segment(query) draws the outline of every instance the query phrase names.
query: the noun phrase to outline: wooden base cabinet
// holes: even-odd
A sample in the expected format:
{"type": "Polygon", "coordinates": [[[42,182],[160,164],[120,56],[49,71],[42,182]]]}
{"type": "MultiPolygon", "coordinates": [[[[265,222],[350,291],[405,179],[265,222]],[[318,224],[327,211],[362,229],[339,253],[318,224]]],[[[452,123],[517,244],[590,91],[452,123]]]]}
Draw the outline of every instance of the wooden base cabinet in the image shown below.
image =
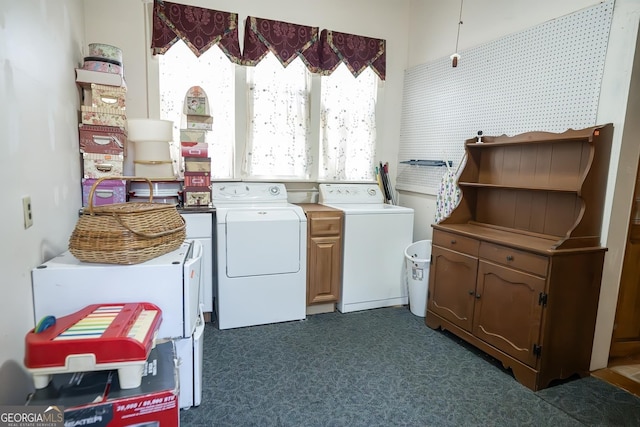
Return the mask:
{"type": "Polygon", "coordinates": [[[602,167],[608,165],[611,125],[560,134],[532,133],[514,137],[485,138],[485,145],[474,152],[478,144],[468,140],[466,147],[471,153],[462,175],[463,200],[448,219],[434,225],[427,308],[425,322],[430,328],[448,330],[499,360],[505,368],[510,368],[517,380],[534,391],[547,387],[554,380],[589,375],[589,370],[602,272],[606,249],[594,243],[599,236],[604,188],[591,174],[604,178],[602,167]],[[511,174],[521,174],[526,165],[536,164],[548,178],[538,188],[534,180],[515,179],[511,174]],[[582,156],[576,167],[569,171],[552,165],[576,156],[582,156]],[[562,210],[569,204],[575,208],[557,219],[553,214],[559,209],[553,202],[558,199],[556,193],[562,193],[562,210]],[[540,229],[559,230],[564,224],[572,225],[558,236],[541,233],[540,229]],[[541,153],[536,159],[525,158],[526,153],[541,153]],[[546,204],[542,207],[534,201],[543,199],[546,204]],[[531,150],[529,144],[538,144],[538,150],[531,150]],[[572,179],[571,173],[579,175],[581,179],[572,179]],[[547,146],[562,147],[556,152],[547,146]],[[534,216],[543,214],[544,222],[534,216]],[[576,182],[576,186],[569,186],[565,182],[576,182]],[[562,182],[554,188],[556,179],[562,182]],[[553,159],[555,152],[561,159],[553,159]]]}
{"type": "Polygon", "coordinates": [[[308,238],[307,249],[307,305],[331,303],[337,302],[339,297],[342,267],[342,234],[344,213],[340,210],[317,204],[300,204],[307,217],[308,238]]]}

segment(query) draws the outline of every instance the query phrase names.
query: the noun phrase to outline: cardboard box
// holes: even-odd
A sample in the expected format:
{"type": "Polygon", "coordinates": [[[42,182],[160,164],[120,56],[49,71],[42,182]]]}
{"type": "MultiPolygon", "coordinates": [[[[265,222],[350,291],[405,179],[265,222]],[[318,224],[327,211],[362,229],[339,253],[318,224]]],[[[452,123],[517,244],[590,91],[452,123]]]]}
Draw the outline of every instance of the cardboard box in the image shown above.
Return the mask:
{"type": "Polygon", "coordinates": [[[212,130],[213,117],[209,116],[191,115],[187,115],[187,129],[194,130],[212,130]]]}
{"type": "Polygon", "coordinates": [[[206,130],[198,130],[180,129],[180,140],[186,142],[195,142],[206,143],[206,130]]]}
{"type": "Polygon", "coordinates": [[[83,161],[83,178],[93,178],[95,179],[105,177],[123,176],[124,155],[120,154],[116,155],[108,154],[88,153],[82,153],[83,161]]]}
{"type": "MultiPolygon", "coordinates": [[[[98,206],[126,202],[126,181],[122,180],[113,180],[109,179],[101,182],[94,191],[93,206],[98,206]]],[[[89,205],[89,194],[92,187],[96,181],[96,179],[83,179],[82,183],[83,193],[83,208],[89,205]]]]}
{"type": "MultiPolygon", "coordinates": [[[[81,108],[81,121],[83,124],[107,126],[111,126],[125,128],[127,124],[126,115],[124,114],[124,110],[114,108],[100,107],[94,107],[82,105],[81,108]]],[[[109,73],[101,73],[105,75],[109,73]]]]}
{"type": "Polygon", "coordinates": [[[125,110],[126,96],[127,88],[122,86],[122,87],[103,85],[91,83],[89,88],[83,88],[83,105],[91,107],[102,108],[109,108],[119,110],[125,110]]]}
{"type": "Polygon", "coordinates": [[[184,172],[184,187],[207,187],[202,191],[208,190],[211,184],[210,177],[210,173],[206,172],[184,172]]]}
{"type": "Polygon", "coordinates": [[[211,159],[202,157],[184,157],[185,165],[185,172],[206,172],[211,173],[211,159]]]}
{"type": "Polygon", "coordinates": [[[151,352],[147,362],[140,387],[122,390],[119,385],[117,371],[102,371],[54,375],[50,384],[45,388],[36,390],[28,399],[27,405],[64,406],[64,425],[103,427],[121,427],[137,425],[171,427],[179,425],[178,391],[176,358],[173,341],[168,341],[157,345],[151,352]]]}
{"type": "Polygon", "coordinates": [[[116,73],[105,72],[76,68],[76,82],[84,88],[90,88],[90,84],[93,83],[105,85],[119,86],[126,86],[126,83],[122,74],[116,73]]]}
{"type": "Polygon", "coordinates": [[[193,142],[181,141],[181,155],[184,157],[200,157],[205,158],[209,157],[208,152],[208,144],[206,143],[193,142]]]}
{"type": "Polygon", "coordinates": [[[184,207],[206,207],[210,205],[212,200],[212,192],[210,188],[204,187],[185,187],[183,192],[184,196],[183,203],[184,207]]]}
{"type": "Polygon", "coordinates": [[[124,128],[108,126],[102,126],[79,124],[79,136],[80,152],[107,154],[122,154],[126,155],[127,134],[124,128]]]}

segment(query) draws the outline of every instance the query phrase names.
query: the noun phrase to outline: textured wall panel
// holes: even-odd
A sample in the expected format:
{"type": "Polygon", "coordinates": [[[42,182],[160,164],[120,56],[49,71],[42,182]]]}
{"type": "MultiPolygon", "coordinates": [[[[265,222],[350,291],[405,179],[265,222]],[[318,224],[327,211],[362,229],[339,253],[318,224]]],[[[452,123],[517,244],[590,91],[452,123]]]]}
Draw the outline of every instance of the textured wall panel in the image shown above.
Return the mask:
{"type": "MultiPolygon", "coordinates": [[[[457,68],[453,68],[449,57],[413,67],[405,72],[399,157],[400,161],[415,159],[438,160],[452,160],[454,169],[458,167],[464,153],[463,140],[474,137],[480,129],[486,135],[516,134],[531,131],[561,132],[569,128],[577,129],[596,125],[598,102],[613,9],[613,0],[609,0],[590,8],[552,20],[532,28],[462,52],[457,68]]],[[[398,165],[397,189],[434,194],[446,168],[402,164],[398,165]]]]}

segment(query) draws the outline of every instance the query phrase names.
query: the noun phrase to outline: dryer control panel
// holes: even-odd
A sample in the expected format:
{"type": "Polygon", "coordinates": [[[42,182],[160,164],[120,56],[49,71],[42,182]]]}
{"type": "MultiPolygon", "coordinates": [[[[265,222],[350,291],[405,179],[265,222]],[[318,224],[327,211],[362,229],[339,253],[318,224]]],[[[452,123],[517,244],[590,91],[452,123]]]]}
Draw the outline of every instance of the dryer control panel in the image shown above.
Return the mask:
{"type": "Polygon", "coordinates": [[[384,203],[384,197],[379,186],[375,184],[319,184],[319,203],[342,203],[356,204],[358,203],[369,204],[376,203],[374,204],[384,203]]]}
{"type": "Polygon", "coordinates": [[[285,185],[281,183],[259,183],[237,182],[221,182],[212,184],[212,200],[213,204],[226,202],[237,203],[286,202],[287,200],[287,193],[285,185]]]}

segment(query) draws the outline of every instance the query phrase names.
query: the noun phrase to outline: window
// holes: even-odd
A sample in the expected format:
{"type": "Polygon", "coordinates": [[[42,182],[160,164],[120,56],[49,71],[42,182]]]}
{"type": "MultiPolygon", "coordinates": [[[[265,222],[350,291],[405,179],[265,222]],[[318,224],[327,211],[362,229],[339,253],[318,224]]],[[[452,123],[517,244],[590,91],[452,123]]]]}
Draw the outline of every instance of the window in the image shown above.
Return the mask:
{"type": "Polygon", "coordinates": [[[183,42],[178,42],[163,55],[159,55],[160,119],[174,121],[174,137],[172,147],[172,158],[176,161],[180,159],[180,129],[186,128],[186,117],[183,113],[184,97],[191,86],[201,86],[207,94],[210,106],[210,113],[213,117],[212,131],[206,132],[206,142],[208,142],[211,160],[212,177],[219,179],[230,179],[234,177],[235,127],[235,101],[235,67],[218,47],[214,46],[199,57],[195,56],[183,42]]]}
{"type": "Polygon", "coordinates": [[[376,132],[376,101],[378,77],[370,68],[366,68],[356,79],[343,63],[330,76],[322,77],[320,127],[321,154],[319,168],[319,180],[345,181],[374,180],[374,171],[376,132]]]}
{"type": "Polygon", "coordinates": [[[200,86],[207,92],[214,127],[207,135],[214,179],[254,179],[277,180],[370,181],[375,179],[374,170],[376,135],[376,102],[379,76],[368,67],[356,79],[346,66],[341,65],[329,76],[313,77],[301,60],[297,58],[284,68],[275,56],[269,53],[254,67],[238,67],[231,62],[218,47],[214,46],[198,58],[180,40],[163,55],[159,55],[160,118],[174,121],[174,143],[171,151],[175,159],[180,159],[180,129],[186,125],[186,117],[183,113],[184,96],[191,86],[200,86]],[[240,135],[236,134],[237,122],[240,128],[247,130],[240,135]],[[247,86],[236,87],[236,83],[244,80],[247,86]],[[236,170],[234,165],[241,165],[241,171],[236,170]],[[243,77],[236,78],[236,72],[243,77]]]}
{"type": "Polygon", "coordinates": [[[268,53],[256,66],[247,68],[248,79],[248,90],[247,145],[243,171],[245,176],[253,178],[265,177],[309,180],[311,163],[310,126],[310,97],[311,75],[304,63],[299,59],[295,59],[285,68],[272,53],[268,53]]]}

